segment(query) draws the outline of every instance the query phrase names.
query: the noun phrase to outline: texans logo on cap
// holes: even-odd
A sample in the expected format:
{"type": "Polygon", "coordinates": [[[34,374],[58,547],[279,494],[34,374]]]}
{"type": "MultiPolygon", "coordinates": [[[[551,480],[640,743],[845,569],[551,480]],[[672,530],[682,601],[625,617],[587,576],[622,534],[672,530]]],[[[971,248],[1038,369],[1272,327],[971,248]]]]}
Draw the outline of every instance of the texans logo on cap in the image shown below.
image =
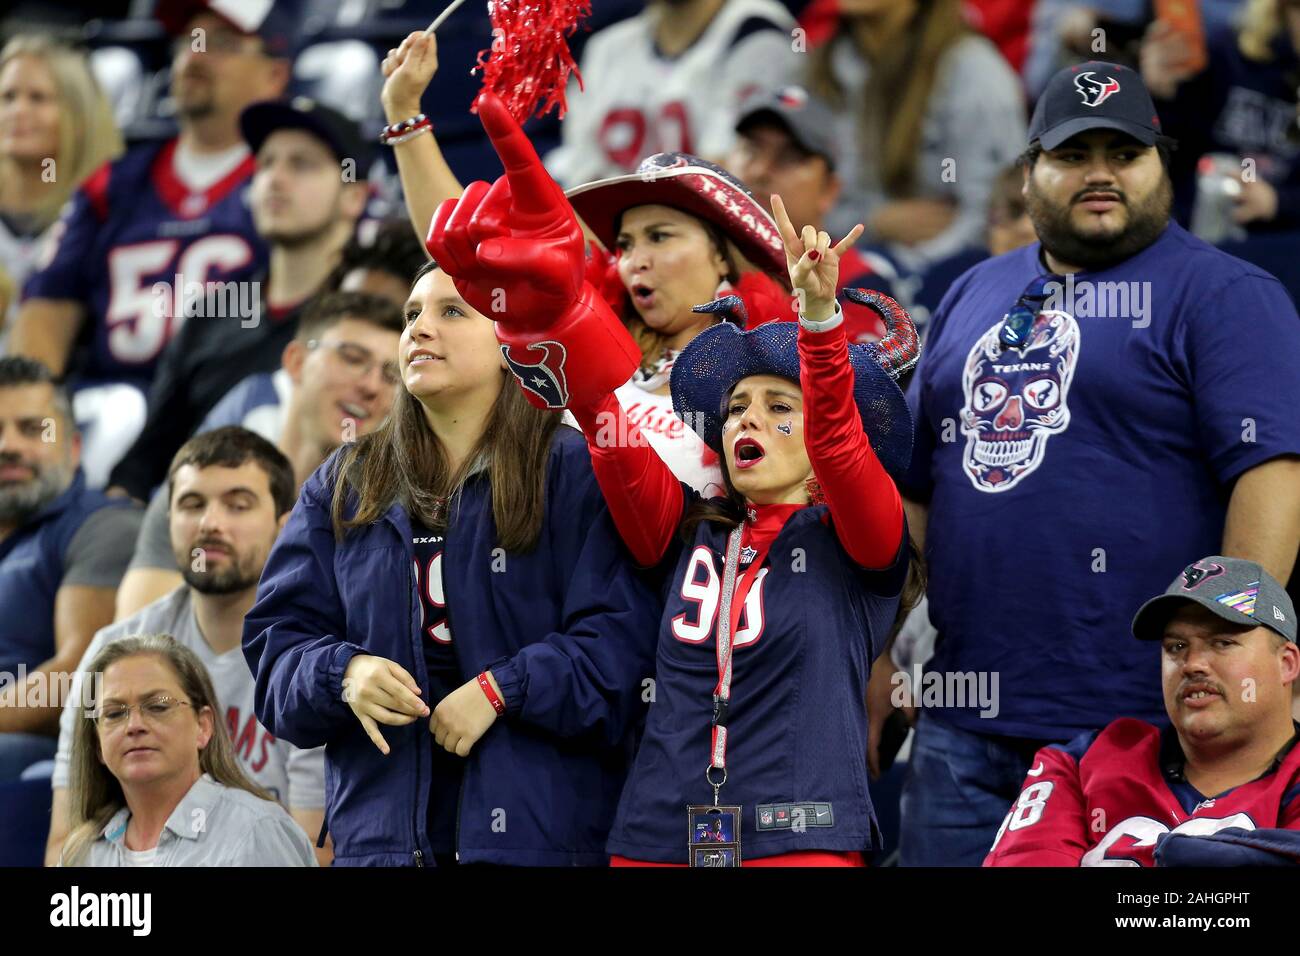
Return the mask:
{"type": "Polygon", "coordinates": [[[539,397],[550,409],[562,409],[567,405],[569,394],[564,369],[564,364],[567,353],[563,345],[555,340],[529,344],[527,351],[531,353],[537,350],[544,352],[539,362],[529,363],[518,361],[511,353],[511,345],[500,345],[501,350],[510,368],[522,387],[539,397]]]}
{"type": "Polygon", "coordinates": [[[1183,590],[1192,590],[1208,579],[1225,573],[1224,566],[1215,563],[1208,568],[1201,568],[1199,560],[1188,567],[1182,572],[1185,582],[1183,590]]]}
{"type": "Polygon", "coordinates": [[[799,87],[795,86],[789,86],[781,89],[777,94],[777,99],[782,105],[792,109],[801,109],[806,105],[808,97],[806,91],[799,87]]]}
{"type": "Polygon", "coordinates": [[[1119,81],[1111,77],[1098,78],[1093,72],[1089,71],[1078,74],[1074,80],[1076,88],[1081,95],[1084,105],[1091,107],[1097,107],[1112,95],[1120,91],[1119,81]]]}

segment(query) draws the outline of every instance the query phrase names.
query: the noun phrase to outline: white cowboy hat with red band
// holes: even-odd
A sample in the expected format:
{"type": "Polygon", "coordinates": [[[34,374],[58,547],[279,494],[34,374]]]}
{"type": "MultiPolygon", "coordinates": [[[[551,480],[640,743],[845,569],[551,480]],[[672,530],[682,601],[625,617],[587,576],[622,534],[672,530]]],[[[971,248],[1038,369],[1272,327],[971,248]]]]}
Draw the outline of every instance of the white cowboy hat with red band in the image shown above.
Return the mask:
{"type": "Polygon", "coordinates": [[[664,152],[645,158],[635,173],[600,180],[568,190],[565,194],[576,212],[606,248],[614,251],[621,217],[630,208],[643,205],[662,205],[676,208],[716,225],[756,267],[785,281],[787,270],[784,246],[774,219],[733,175],[716,165],[686,152],[664,152]]]}

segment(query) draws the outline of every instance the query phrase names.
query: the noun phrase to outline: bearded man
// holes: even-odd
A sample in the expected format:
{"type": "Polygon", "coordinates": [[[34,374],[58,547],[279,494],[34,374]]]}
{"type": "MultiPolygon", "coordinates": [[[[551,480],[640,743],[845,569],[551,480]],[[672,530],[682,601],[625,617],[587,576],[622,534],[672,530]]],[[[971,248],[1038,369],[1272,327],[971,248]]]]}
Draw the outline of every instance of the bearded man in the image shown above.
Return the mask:
{"type": "Polygon", "coordinates": [[[29,767],[52,756],[66,675],[75,669],[96,631],[112,621],[117,587],[129,561],[142,516],[138,509],[87,488],[80,465],[82,445],[67,394],[41,362],[21,356],[0,357],[0,783],[14,781],[29,767]]]}
{"type": "MultiPolygon", "coordinates": [[[[1128,625],[1142,601],[1200,555],[1219,554],[1256,562],[1280,581],[1289,578],[1300,537],[1300,317],[1276,278],[1195,238],[1170,219],[1169,141],[1139,75],[1114,63],[1088,62],[1065,68],[1053,78],[1035,110],[1024,155],[1024,196],[1039,242],[974,266],[954,283],[939,306],[908,395],[917,429],[912,467],[904,488],[911,531],[922,538],[929,569],[929,614],[940,637],[913,702],[918,718],[902,801],[902,865],[980,865],[1041,747],[1104,727],[1120,716],[1164,724],[1158,648],[1131,640],[1128,625]],[[968,691],[972,686],[998,688],[995,702],[968,691]]],[[[873,723],[888,717],[892,674],[880,667],[869,696],[873,723]]]]}

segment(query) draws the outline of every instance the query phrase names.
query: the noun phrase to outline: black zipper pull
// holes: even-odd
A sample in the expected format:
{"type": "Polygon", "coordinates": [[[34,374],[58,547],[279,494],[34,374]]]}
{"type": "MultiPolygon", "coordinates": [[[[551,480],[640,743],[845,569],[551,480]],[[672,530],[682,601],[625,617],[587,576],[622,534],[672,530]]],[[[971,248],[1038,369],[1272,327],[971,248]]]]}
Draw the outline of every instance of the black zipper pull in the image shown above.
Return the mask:
{"type": "Polygon", "coordinates": [[[424,867],[423,859],[423,855],[421,850],[417,848],[414,852],[415,865],[418,867],[424,867]]]}

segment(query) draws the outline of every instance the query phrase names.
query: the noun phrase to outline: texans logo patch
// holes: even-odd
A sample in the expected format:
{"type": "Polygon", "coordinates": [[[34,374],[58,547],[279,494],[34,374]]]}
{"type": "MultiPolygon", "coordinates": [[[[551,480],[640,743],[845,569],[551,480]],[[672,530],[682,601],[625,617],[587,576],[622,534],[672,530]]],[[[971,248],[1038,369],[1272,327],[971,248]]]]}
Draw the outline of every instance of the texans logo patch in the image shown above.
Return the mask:
{"type": "Polygon", "coordinates": [[[1111,96],[1120,91],[1120,83],[1112,77],[1103,77],[1099,78],[1092,71],[1081,73],[1075,77],[1074,83],[1082,98],[1084,105],[1091,107],[1097,107],[1111,96]]]}
{"type": "Polygon", "coordinates": [[[526,351],[530,358],[536,357],[536,361],[522,361],[512,354],[512,345],[500,345],[502,354],[521,386],[541,399],[547,408],[562,409],[568,405],[569,393],[564,368],[567,352],[563,345],[553,340],[529,344],[526,351]]]}

